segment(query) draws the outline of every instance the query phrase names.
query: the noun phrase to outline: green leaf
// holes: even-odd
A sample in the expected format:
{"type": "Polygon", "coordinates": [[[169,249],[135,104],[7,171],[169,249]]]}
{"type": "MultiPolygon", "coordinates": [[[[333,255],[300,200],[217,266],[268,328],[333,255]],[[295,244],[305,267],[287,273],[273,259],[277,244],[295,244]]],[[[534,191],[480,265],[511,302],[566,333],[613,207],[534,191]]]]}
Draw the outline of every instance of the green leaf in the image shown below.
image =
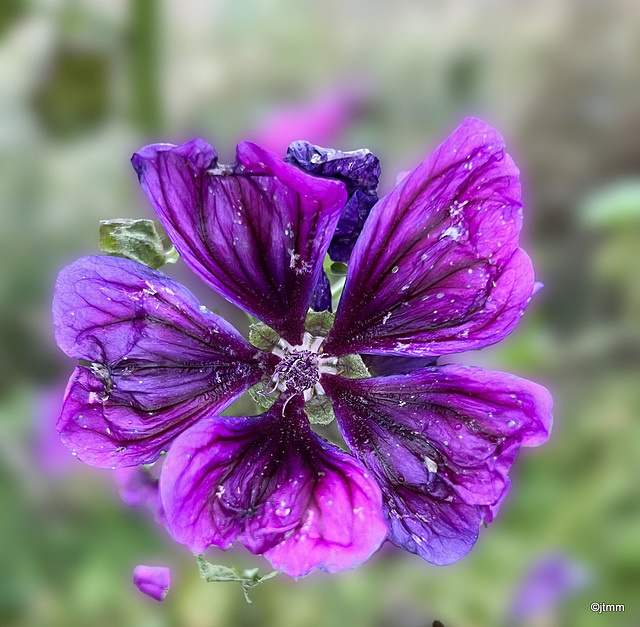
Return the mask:
{"type": "Polygon", "coordinates": [[[604,188],[591,195],[584,204],[581,216],[583,223],[587,226],[595,228],[602,228],[640,224],[640,180],[629,179],[604,188]]]}
{"type": "Polygon", "coordinates": [[[102,251],[112,255],[126,258],[143,264],[153,269],[157,269],[167,263],[174,263],[178,260],[179,256],[176,250],[169,241],[161,226],[153,221],[144,219],[137,220],[131,219],[116,219],[100,221],[100,237],[99,246],[102,251]]]}
{"type": "Polygon", "coordinates": [[[259,576],[259,568],[246,569],[241,571],[234,567],[230,568],[225,566],[212,564],[205,560],[202,555],[197,555],[197,562],[201,577],[208,582],[237,582],[241,584],[246,601],[251,604],[248,594],[248,591],[264,581],[273,577],[278,574],[278,571],[273,571],[263,576],[259,576]]]}

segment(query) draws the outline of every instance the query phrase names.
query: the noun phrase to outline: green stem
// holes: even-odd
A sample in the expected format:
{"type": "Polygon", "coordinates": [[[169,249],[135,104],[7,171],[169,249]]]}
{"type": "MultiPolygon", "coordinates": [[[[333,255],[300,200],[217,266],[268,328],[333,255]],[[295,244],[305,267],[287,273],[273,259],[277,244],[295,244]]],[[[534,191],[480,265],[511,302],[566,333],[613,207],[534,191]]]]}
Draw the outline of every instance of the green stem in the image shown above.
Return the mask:
{"type": "Polygon", "coordinates": [[[159,44],[160,24],[160,10],[161,4],[159,0],[131,0],[131,14],[130,73],[133,115],[134,122],[141,131],[148,134],[154,134],[162,129],[161,93],[160,86],[160,48],[159,44]]]}

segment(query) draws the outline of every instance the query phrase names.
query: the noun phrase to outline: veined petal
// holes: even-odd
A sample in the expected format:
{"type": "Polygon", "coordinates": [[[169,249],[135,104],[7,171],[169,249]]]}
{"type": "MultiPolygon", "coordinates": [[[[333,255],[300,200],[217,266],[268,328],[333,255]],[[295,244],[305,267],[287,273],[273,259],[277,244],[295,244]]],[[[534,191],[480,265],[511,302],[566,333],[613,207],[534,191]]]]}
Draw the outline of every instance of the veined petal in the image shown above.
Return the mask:
{"type": "Polygon", "coordinates": [[[314,175],[345,182],[348,198],[329,247],[329,255],[333,261],[347,263],[359,235],[371,209],[378,200],[377,191],[380,174],[380,167],[378,158],[366,149],[345,152],[313,145],[305,141],[296,141],[289,146],[285,160],[314,175]]]}
{"type": "Polygon", "coordinates": [[[303,576],[316,569],[334,572],[353,567],[367,559],[380,545],[386,534],[386,525],[382,516],[380,490],[359,462],[313,433],[304,414],[302,398],[295,395],[285,404],[281,399],[266,413],[259,417],[215,417],[201,421],[180,436],[169,451],[161,477],[161,493],[169,528],[175,540],[200,553],[212,545],[227,549],[238,539],[253,553],[263,553],[275,568],[295,577],[303,576]]]}
{"type": "Polygon", "coordinates": [[[53,309],[58,344],[68,356],[91,362],[91,366],[79,365],[69,382],[58,427],[63,442],[85,462],[99,467],[119,467],[151,463],[168,447],[177,434],[204,416],[217,413],[229,405],[268,371],[273,357],[254,348],[224,320],[200,306],[192,294],[179,284],[158,272],[130,260],[111,257],[86,257],[63,269],[57,281],[53,309]]]}
{"type": "Polygon", "coordinates": [[[254,144],[246,142],[238,144],[235,164],[229,166],[219,165],[214,149],[199,139],[181,146],[161,145],[148,146],[133,156],[132,162],[142,184],[171,240],[187,263],[202,279],[227,298],[279,332],[290,344],[299,344],[302,338],[305,317],[322,270],[322,263],[346,199],[346,192],[343,183],[311,176],[254,144]]]}
{"type": "Polygon", "coordinates": [[[373,208],[351,256],[345,287],[336,315],[335,324],[324,346],[325,351],[337,355],[357,352],[423,356],[434,356],[482,347],[497,342],[510,332],[520,318],[533,292],[534,276],[530,260],[517,244],[522,220],[518,171],[510,157],[504,151],[504,142],[498,133],[479,120],[467,119],[437,150],[398,184],[393,191],[373,208]]]}
{"type": "Polygon", "coordinates": [[[462,557],[474,544],[480,521],[489,522],[509,487],[508,473],[520,446],[536,446],[548,438],[551,419],[551,398],[543,387],[514,376],[465,366],[446,365],[423,368],[406,375],[354,380],[324,374],[321,383],[332,401],[340,430],[349,447],[371,472],[381,486],[385,510],[389,523],[391,541],[437,564],[450,563],[462,557]]]}

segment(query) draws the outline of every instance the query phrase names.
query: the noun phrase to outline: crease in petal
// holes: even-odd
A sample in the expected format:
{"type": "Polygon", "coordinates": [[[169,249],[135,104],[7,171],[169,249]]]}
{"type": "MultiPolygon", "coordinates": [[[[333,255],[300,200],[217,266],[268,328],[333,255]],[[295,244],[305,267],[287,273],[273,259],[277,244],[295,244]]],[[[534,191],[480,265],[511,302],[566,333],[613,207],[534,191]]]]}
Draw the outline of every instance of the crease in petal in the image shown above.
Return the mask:
{"type": "Polygon", "coordinates": [[[254,553],[262,553],[275,568],[293,577],[301,577],[316,569],[334,572],[353,567],[368,559],[386,537],[386,525],[382,516],[380,489],[358,461],[313,433],[303,412],[303,402],[298,395],[285,402],[281,399],[266,413],[258,417],[216,417],[203,420],[180,436],[168,454],[161,478],[161,493],[169,528],[175,540],[200,554],[212,544],[226,550],[238,540],[254,553]]]}
{"type": "Polygon", "coordinates": [[[430,357],[477,348],[497,342],[512,330],[519,320],[534,291],[534,275],[529,257],[517,247],[522,218],[519,173],[510,156],[504,152],[504,142],[497,132],[479,120],[469,118],[425,161],[400,181],[391,193],[379,201],[371,211],[352,254],[344,290],[336,315],[335,324],[325,344],[325,351],[336,355],[360,352],[430,357]]]}
{"type": "Polygon", "coordinates": [[[551,422],[551,398],[541,386],[514,376],[465,366],[446,365],[427,367],[404,375],[354,380],[324,374],[322,384],[332,402],[340,431],[351,450],[371,472],[381,486],[385,511],[389,524],[389,540],[437,564],[446,564],[458,560],[471,549],[477,537],[479,523],[490,522],[511,485],[507,474],[521,446],[537,446],[548,438],[551,422]]]}
{"type": "Polygon", "coordinates": [[[162,274],[130,260],[112,257],[86,257],[63,269],[57,281],[53,309],[57,343],[68,356],[83,360],[70,378],[57,428],[63,442],[87,464],[103,467],[121,467],[151,463],[168,448],[176,435],[202,417],[220,412],[265,375],[272,365],[272,357],[255,349],[226,322],[200,305],[185,288],[162,274]]]}
{"type": "Polygon", "coordinates": [[[219,165],[215,150],[199,139],[181,146],[157,145],[144,148],[132,158],[133,166],[167,233],[182,257],[197,275],[228,299],[276,330],[292,344],[299,344],[304,330],[304,320],[322,271],[322,263],[346,200],[344,183],[311,176],[249,141],[238,144],[235,164],[219,165]]]}

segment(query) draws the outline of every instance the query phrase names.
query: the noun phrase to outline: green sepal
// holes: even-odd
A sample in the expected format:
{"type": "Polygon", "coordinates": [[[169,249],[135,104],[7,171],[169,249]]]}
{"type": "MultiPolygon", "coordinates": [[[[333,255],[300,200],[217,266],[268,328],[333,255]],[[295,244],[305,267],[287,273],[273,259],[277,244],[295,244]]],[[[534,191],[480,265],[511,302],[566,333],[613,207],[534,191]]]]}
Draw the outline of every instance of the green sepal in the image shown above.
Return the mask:
{"type": "Polygon", "coordinates": [[[278,333],[262,322],[257,322],[249,326],[249,341],[254,347],[267,352],[271,352],[278,344],[280,337],[278,333]]]}
{"type": "Polygon", "coordinates": [[[346,263],[340,262],[333,262],[330,267],[330,273],[335,276],[346,276],[348,267],[346,263]]]}
{"type": "Polygon", "coordinates": [[[337,367],[338,373],[342,376],[349,379],[357,379],[370,378],[371,374],[358,354],[353,354],[338,357],[337,367]]]}
{"type": "Polygon", "coordinates": [[[335,419],[335,415],[332,404],[326,395],[313,395],[310,400],[306,402],[305,409],[308,419],[311,424],[326,425],[330,424],[335,419]]]}
{"type": "Polygon", "coordinates": [[[274,386],[274,381],[269,379],[258,383],[251,387],[248,391],[251,397],[261,410],[266,411],[276,402],[280,395],[279,390],[272,391],[274,386]]]}
{"type": "Polygon", "coordinates": [[[197,555],[197,562],[201,577],[208,582],[240,582],[247,603],[252,603],[248,595],[248,591],[264,581],[273,577],[278,574],[278,571],[273,571],[263,576],[259,576],[259,568],[246,569],[241,571],[234,567],[230,568],[225,566],[212,564],[205,560],[202,555],[197,555]]]}
{"type": "Polygon", "coordinates": [[[318,312],[310,310],[307,315],[305,321],[305,330],[315,337],[321,336],[326,337],[333,326],[335,317],[335,315],[328,311],[324,311],[318,312]]]}
{"type": "Polygon", "coordinates": [[[100,250],[114,256],[124,257],[143,264],[155,270],[167,263],[176,263],[179,258],[177,251],[171,244],[159,223],[145,219],[136,220],[132,219],[116,219],[100,221],[99,246],[100,250]]]}

